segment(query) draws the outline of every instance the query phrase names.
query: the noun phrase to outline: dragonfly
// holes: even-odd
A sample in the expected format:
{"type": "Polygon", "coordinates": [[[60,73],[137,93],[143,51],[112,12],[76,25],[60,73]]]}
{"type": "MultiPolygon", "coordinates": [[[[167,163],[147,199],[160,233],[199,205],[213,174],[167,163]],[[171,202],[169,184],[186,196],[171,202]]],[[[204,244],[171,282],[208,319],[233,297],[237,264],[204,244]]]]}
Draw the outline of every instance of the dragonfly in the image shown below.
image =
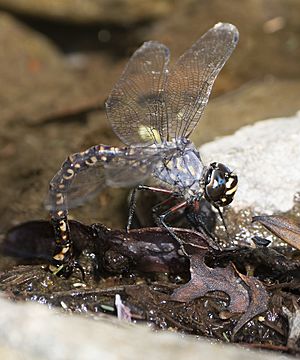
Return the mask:
{"type": "MultiPolygon", "coordinates": [[[[106,102],[106,113],[115,134],[124,143],[124,147],[116,147],[102,144],[93,146],[85,151],[70,155],[50,182],[48,205],[55,234],[55,252],[49,269],[53,273],[60,275],[69,275],[78,265],[74,251],[68,220],[68,210],[83,203],[97,194],[106,186],[117,187],[124,187],[161,192],[167,195],[178,197],[179,202],[157,217],[158,224],[168,229],[175,238],[182,246],[182,242],[167,224],[166,219],[171,214],[190,205],[198,206],[200,200],[205,198],[217,209],[223,208],[231,203],[237,189],[238,179],[237,175],[222,163],[214,162],[206,166],[202,161],[198,150],[189,138],[198,123],[207,104],[215,79],[237,45],[239,34],[235,26],[228,23],[218,23],[198,39],[177,61],[173,66],[169,66],[170,56],[169,48],[155,40],[146,42],[134,52],[120,78],[113,88],[106,102]],[[149,176],[157,180],[158,187],[144,185],[149,176]]],[[[133,209],[128,216],[132,219],[133,209]]]]}

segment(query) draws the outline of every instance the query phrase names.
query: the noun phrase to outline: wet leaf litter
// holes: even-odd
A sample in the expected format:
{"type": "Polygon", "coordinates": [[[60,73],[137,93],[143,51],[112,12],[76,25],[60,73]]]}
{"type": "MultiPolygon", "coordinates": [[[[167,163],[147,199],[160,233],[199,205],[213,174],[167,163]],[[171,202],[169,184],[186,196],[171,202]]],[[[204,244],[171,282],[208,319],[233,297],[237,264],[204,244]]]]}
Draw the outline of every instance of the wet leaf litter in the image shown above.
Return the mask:
{"type": "Polygon", "coordinates": [[[0,286],[8,298],[15,300],[32,300],[73,313],[79,313],[90,317],[101,316],[108,314],[136,322],[147,322],[154,329],[175,331],[200,336],[204,336],[226,342],[236,342],[251,347],[257,347],[294,353],[299,353],[299,341],[295,326],[298,322],[298,302],[300,285],[299,272],[299,253],[286,247],[271,248],[264,246],[254,248],[244,247],[221,250],[217,247],[210,246],[211,240],[208,236],[191,229],[173,229],[185,239],[185,245],[190,258],[180,255],[179,246],[166,229],[156,228],[133,229],[128,233],[124,230],[111,230],[100,224],[87,225],[74,221],[69,222],[76,252],[85,271],[85,276],[83,280],[80,272],[75,272],[68,278],[58,277],[46,271],[46,267],[39,265],[50,259],[53,251],[53,230],[50,223],[43,221],[35,221],[22,224],[9,231],[3,244],[2,252],[14,257],[20,265],[0,274],[0,286]]]}

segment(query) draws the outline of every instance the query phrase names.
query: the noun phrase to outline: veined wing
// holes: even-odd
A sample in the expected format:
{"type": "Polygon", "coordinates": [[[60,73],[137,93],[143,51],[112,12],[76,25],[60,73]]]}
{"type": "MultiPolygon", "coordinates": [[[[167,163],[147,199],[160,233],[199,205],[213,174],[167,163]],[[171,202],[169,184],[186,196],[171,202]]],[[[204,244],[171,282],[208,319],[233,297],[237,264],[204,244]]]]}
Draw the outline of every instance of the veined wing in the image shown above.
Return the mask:
{"type": "MultiPolygon", "coordinates": [[[[134,187],[144,182],[151,174],[155,165],[161,159],[178,151],[175,146],[170,148],[158,147],[135,147],[129,148],[119,149],[106,161],[99,160],[92,165],[78,172],[69,185],[63,190],[58,187],[56,190],[49,193],[49,197],[46,203],[47,210],[65,210],[76,207],[83,204],[97,195],[107,186],[116,187],[134,187]],[[56,194],[61,194],[64,199],[58,208],[56,200],[56,194]]],[[[64,169],[62,167],[52,181],[58,184],[64,173],[64,169]]]]}
{"type": "Polygon", "coordinates": [[[106,103],[106,107],[107,115],[117,136],[127,145],[138,144],[151,144],[158,143],[167,138],[167,129],[165,105],[163,92],[168,72],[167,68],[169,61],[169,49],[162,44],[152,41],[143,44],[131,57],[121,77],[114,87],[106,103]]]}
{"type": "MultiPolygon", "coordinates": [[[[93,198],[99,193],[106,187],[104,167],[103,169],[103,163],[98,163],[91,167],[87,168],[83,171],[76,174],[76,175],[73,179],[71,184],[62,191],[58,188],[54,191],[50,191],[47,200],[46,198],[45,206],[47,210],[68,210],[68,209],[77,207],[85,203],[93,198]],[[57,193],[63,195],[64,201],[59,205],[59,209],[58,208],[55,197],[57,193]]],[[[57,173],[52,181],[55,179],[59,179],[63,177],[63,172],[61,168],[57,173]]]]}
{"type": "Polygon", "coordinates": [[[239,34],[236,27],[227,23],[218,23],[204,34],[196,43],[180,57],[175,65],[171,70],[167,81],[165,94],[167,106],[167,113],[169,134],[170,138],[188,137],[197,124],[208,101],[214,81],[234,49],[238,41],[239,34]]]}

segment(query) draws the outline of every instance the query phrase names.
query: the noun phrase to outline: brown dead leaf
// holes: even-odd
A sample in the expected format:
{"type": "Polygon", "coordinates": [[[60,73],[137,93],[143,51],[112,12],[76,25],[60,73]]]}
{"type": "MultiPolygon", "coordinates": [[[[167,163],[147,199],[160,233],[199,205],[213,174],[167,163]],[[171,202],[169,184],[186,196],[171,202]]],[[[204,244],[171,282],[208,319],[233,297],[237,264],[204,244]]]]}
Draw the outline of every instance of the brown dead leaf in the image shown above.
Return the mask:
{"type": "Polygon", "coordinates": [[[262,215],[253,217],[253,221],[257,221],[265,227],[274,234],[291,246],[299,250],[300,250],[300,224],[296,222],[289,218],[283,216],[275,215],[267,216],[269,215],[262,215]]]}
{"type": "Polygon", "coordinates": [[[227,309],[231,312],[240,313],[247,311],[250,302],[248,292],[241,283],[236,275],[233,267],[231,264],[224,268],[210,268],[205,264],[204,259],[205,253],[192,255],[190,259],[190,267],[191,279],[188,283],[181,286],[173,292],[171,299],[180,302],[190,302],[196,298],[204,296],[207,292],[216,291],[221,291],[226,293],[230,298],[230,303],[227,309]]]}
{"type": "Polygon", "coordinates": [[[235,336],[240,329],[249,321],[254,317],[259,314],[267,310],[268,306],[269,296],[263,284],[259,280],[254,277],[241,274],[236,270],[239,276],[247,286],[250,302],[248,307],[246,311],[240,318],[235,326],[233,330],[233,336],[235,336]]]}

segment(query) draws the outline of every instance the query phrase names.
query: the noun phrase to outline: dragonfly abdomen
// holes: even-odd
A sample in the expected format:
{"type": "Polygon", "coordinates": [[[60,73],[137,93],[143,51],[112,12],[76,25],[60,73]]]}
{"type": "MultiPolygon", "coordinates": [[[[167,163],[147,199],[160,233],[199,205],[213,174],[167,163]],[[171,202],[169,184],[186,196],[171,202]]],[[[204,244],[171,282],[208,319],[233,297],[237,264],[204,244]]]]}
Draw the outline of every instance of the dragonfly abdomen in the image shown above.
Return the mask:
{"type": "Polygon", "coordinates": [[[87,171],[90,167],[103,166],[117,156],[117,155],[121,150],[115,147],[104,145],[96,145],[83,152],[76,153],[68,157],[63,164],[61,168],[51,181],[49,187],[49,197],[48,206],[50,209],[51,221],[54,227],[56,244],[56,249],[54,259],[55,264],[51,266],[51,272],[58,272],[60,269],[60,265],[68,261],[66,259],[73,257],[73,250],[71,245],[70,232],[67,218],[69,205],[68,202],[68,198],[74,182],[79,173],[83,171],[87,171]]]}

